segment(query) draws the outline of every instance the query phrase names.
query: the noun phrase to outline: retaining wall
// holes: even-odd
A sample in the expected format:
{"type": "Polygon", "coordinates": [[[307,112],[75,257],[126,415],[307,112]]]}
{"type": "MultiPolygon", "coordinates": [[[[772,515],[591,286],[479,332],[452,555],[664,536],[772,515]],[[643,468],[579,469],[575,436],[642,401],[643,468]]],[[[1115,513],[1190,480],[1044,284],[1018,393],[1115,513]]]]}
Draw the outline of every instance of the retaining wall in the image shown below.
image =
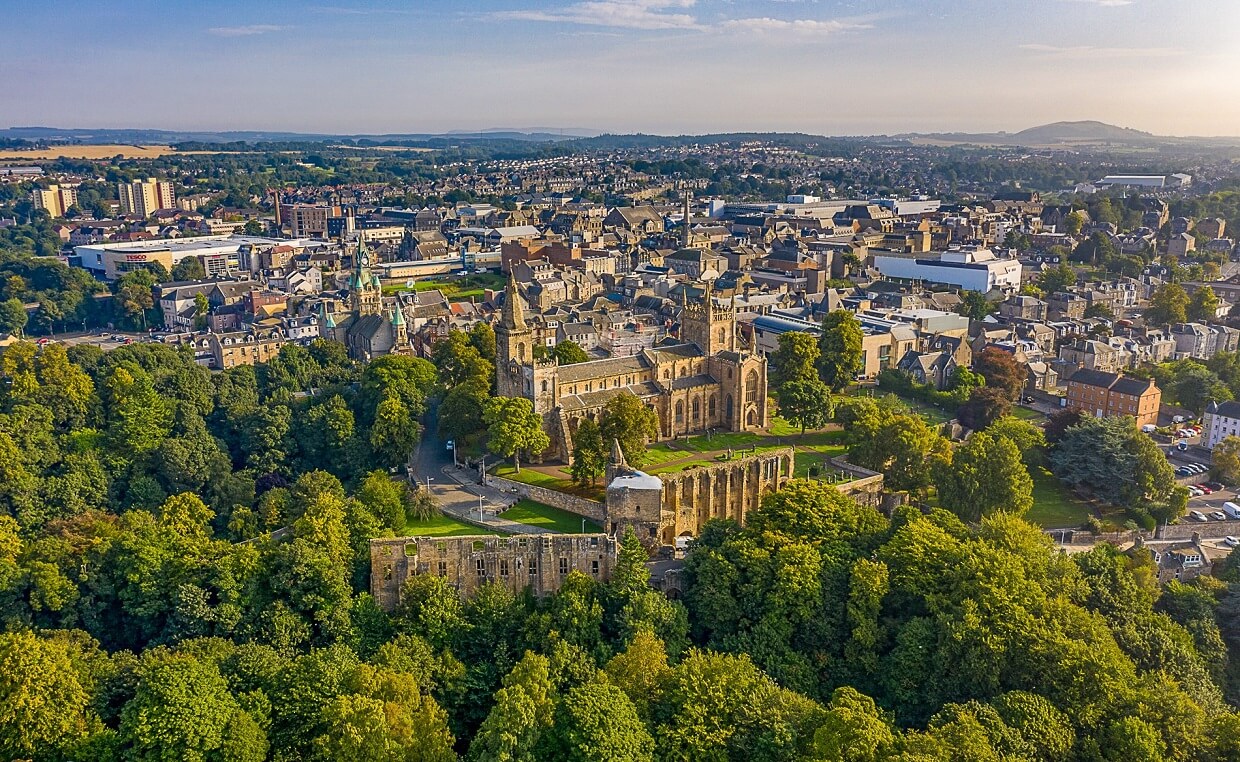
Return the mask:
{"type": "Polygon", "coordinates": [[[534,485],[524,483],[488,474],[485,481],[488,486],[585,517],[600,523],[605,522],[605,507],[603,503],[534,485]]]}

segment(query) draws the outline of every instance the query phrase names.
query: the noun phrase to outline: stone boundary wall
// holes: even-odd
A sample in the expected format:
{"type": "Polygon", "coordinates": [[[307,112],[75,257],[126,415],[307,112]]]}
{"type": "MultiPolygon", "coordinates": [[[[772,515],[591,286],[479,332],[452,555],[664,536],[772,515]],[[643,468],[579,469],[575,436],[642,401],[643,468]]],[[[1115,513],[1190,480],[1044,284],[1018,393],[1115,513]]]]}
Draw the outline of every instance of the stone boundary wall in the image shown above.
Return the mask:
{"type": "Polygon", "coordinates": [[[1158,526],[1155,531],[1126,531],[1096,534],[1084,529],[1049,529],[1044,531],[1057,541],[1069,544],[1087,544],[1099,542],[1107,542],[1118,545],[1132,542],[1139,536],[1147,541],[1172,540],[1191,540],[1195,534],[1204,539],[1211,539],[1233,536],[1240,537],[1240,520],[1229,519],[1224,521],[1211,520],[1207,522],[1186,521],[1174,525],[1158,526]]]}
{"type": "Polygon", "coordinates": [[[850,463],[844,457],[835,457],[828,460],[831,466],[849,475],[852,479],[847,482],[836,484],[836,489],[843,494],[850,497],[864,505],[869,505],[889,511],[902,501],[898,501],[891,505],[886,505],[884,501],[884,475],[850,463]]]}
{"type": "Polygon", "coordinates": [[[600,523],[605,522],[605,507],[603,503],[545,488],[487,474],[486,485],[497,489],[564,510],[600,523]]]}

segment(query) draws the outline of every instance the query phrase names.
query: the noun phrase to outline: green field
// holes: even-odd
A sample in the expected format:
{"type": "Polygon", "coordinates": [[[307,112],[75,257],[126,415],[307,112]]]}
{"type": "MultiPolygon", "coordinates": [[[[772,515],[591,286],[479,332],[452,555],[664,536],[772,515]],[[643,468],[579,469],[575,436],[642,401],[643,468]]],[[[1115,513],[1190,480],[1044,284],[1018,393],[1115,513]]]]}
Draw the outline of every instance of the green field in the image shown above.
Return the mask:
{"type": "Polygon", "coordinates": [[[505,464],[492,469],[488,468],[489,472],[496,476],[525,484],[537,486],[594,500],[602,500],[604,495],[604,488],[598,485],[591,487],[583,487],[573,483],[571,477],[564,468],[557,468],[556,472],[564,475],[556,476],[530,468],[523,468],[518,474],[510,464],[505,464]]]}
{"type": "MultiPolygon", "coordinates": [[[[583,529],[583,518],[573,513],[527,499],[522,499],[501,514],[503,518],[519,523],[568,534],[581,533],[583,529]]],[[[595,522],[585,518],[584,523],[585,531],[589,533],[599,533],[603,529],[595,522]]]]}
{"type": "Polygon", "coordinates": [[[1032,422],[1039,422],[1045,420],[1046,416],[1044,414],[1032,409],[1019,406],[1014,406],[1009,414],[1016,418],[1032,422]]]}
{"type": "Polygon", "coordinates": [[[1045,528],[1073,528],[1081,526],[1090,516],[1090,512],[1086,505],[1077,500],[1061,482],[1044,467],[1031,468],[1034,504],[1024,518],[1045,528]]]}
{"type": "Polygon", "coordinates": [[[468,524],[444,514],[440,514],[430,519],[424,520],[412,520],[406,523],[406,536],[424,536],[441,537],[478,534],[483,535],[494,535],[499,533],[492,530],[485,529],[468,524]]]}
{"type": "Polygon", "coordinates": [[[506,285],[506,277],[500,274],[486,273],[457,277],[440,276],[417,281],[410,287],[400,284],[388,284],[383,286],[383,293],[390,294],[412,291],[440,290],[449,301],[462,301],[472,298],[481,298],[485,296],[485,289],[500,290],[506,285]]]}

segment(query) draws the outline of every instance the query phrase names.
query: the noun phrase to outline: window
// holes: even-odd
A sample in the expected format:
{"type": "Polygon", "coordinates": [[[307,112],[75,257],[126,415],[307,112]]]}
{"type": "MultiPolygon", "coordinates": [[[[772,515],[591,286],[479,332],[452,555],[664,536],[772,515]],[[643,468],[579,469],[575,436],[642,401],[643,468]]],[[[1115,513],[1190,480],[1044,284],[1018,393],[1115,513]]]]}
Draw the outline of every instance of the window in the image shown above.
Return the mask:
{"type": "Polygon", "coordinates": [[[593,576],[598,576],[599,570],[599,564],[598,560],[594,560],[590,563],[592,564],[591,568],[591,572],[593,576]]]}
{"type": "Polygon", "coordinates": [[[447,576],[447,562],[442,560],[438,562],[437,567],[438,576],[443,577],[447,576]]]}
{"type": "Polygon", "coordinates": [[[509,572],[509,565],[507,559],[501,559],[499,562],[499,576],[504,579],[508,578],[509,572]]]}
{"type": "Polygon", "coordinates": [[[480,558],[476,560],[477,572],[478,577],[485,577],[486,573],[485,566],[485,560],[480,558]]]}
{"type": "Polygon", "coordinates": [[[568,564],[568,559],[562,556],[559,560],[559,571],[560,575],[567,575],[569,567],[568,564]]]}
{"type": "Polygon", "coordinates": [[[538,568],[537,561],[531,557],[529,564],[529,576],[534,577],[538,576],[538,568]]]}

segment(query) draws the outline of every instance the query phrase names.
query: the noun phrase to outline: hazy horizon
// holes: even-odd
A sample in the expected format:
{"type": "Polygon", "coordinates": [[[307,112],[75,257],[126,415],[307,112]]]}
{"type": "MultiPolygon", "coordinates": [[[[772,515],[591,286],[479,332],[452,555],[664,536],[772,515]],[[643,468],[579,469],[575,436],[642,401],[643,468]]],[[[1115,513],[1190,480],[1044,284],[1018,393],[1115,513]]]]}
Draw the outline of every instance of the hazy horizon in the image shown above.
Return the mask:
{"type": "Polygon", "coordinates": [[[880,3],[841,0],[490,0],[467,5],[435,0],[306,6],[283,0],[262,5],[225,0],[204,8],[154,2],[135,7],[72,1],[8,11],[13,33],[0,57],[10,85],[0,91],[0,113],[9,126],[353,134],[471,132],[512,124],[621,133],[803,132],[826,135],[1017,131],[1055,121],[1096,120],[1161,135],[1240,136],[1240,45],[1240,4],[1217,4],[1202,0],[896,0],[880,3]]]}

